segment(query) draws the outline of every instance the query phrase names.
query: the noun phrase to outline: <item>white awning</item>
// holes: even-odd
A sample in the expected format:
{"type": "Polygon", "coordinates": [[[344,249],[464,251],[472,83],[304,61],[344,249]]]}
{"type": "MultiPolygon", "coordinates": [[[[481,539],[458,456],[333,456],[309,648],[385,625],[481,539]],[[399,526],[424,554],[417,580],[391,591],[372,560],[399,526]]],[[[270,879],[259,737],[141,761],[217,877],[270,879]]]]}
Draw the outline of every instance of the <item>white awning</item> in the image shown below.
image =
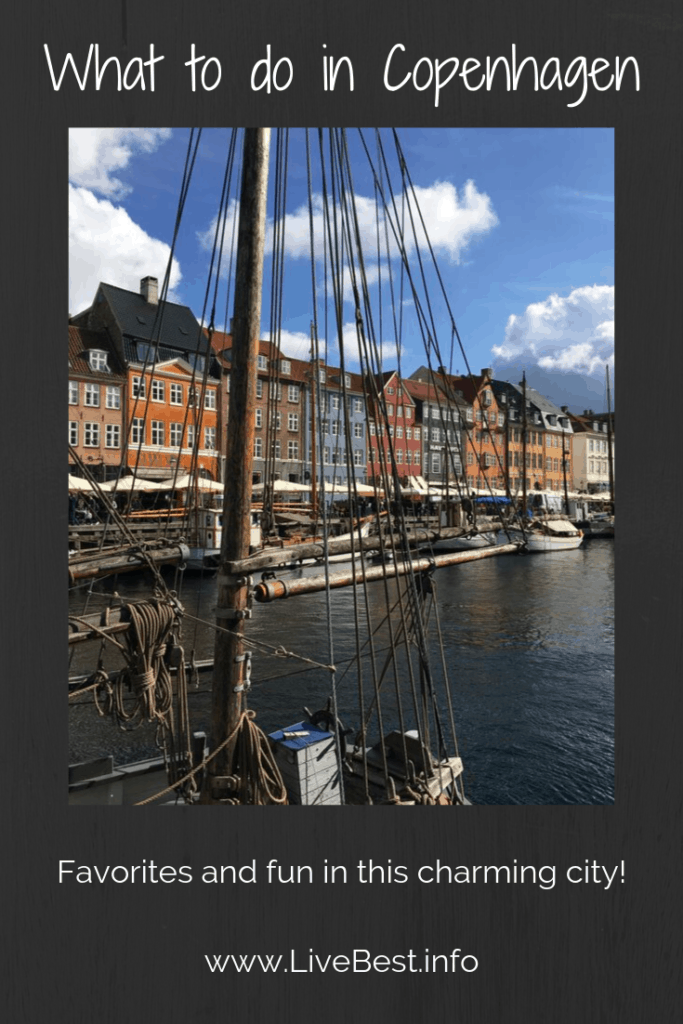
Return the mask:
{"type": "Polygon", "coordinates": [[[84,478],[80,478],[69,474],[68,481],[68,488],[70,493],[89,492],[94,492],[95,488],[84,478]]]}

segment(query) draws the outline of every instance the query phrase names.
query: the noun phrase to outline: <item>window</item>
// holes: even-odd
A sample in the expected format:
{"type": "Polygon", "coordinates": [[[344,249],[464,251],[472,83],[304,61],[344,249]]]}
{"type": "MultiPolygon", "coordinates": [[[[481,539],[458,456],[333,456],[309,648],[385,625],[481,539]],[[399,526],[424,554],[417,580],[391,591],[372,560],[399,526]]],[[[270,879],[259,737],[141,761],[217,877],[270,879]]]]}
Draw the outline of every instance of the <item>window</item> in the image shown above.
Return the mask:
{"type": "Polygon", "coordinates": [[[397,415],[399,418],[403,418],[404,410],[402,405],[398,405],[400,406],[397,406],[397,415]]]}
{"type": "Polygon", "coordinates": [[[330,465],[330,450],[329,446],[325,446],[323,450],[323,461],[325,465],[330,465]]]}
{"type": "Polygon", "coordinates": [[[216,446],[216,427],[214,426],[204,427],[204,448],[207,450],[215,450],[216,446]]]}
{"type": "Polygon", "coordinates": [[[437,427],[433,427],[431,431],[431,436],[432,442],[436,442],[436,443],[440,442],[440,429],[437,427]]]}
{"type": "Polygon", "coordinates": [[[156,379],[152,379],[151,384],[151,400],[157,402],[165,402],[165,382],[156,379]]]}
{"type": "Polygon", "coordinates": [[[411,419],[412,417],[412,408],[408,406],[406,406],[404,412],[405,410],[405,419],[411,419]]]}
{"type": "Polygon", "coordinates": [[[387,394],[393,395],[394,393],[394,389],[392,386],[388,386],[386,390],[387,390],[387,394]]]}
{"type": "Polygon", "coordinates": [[[363,403],[362,399],[356,398],[353,401],[353,412],[359,414],[363,413],[363,403]]]}
{"type": "Polygon", "coordinates": [[[362,423],[354,423],[354,438],[363,438],[364,434],[363,425],[362,423]]]}
{"type": "Polygon", "coordinates": [[[78,404],[79,396],[79,386],[78,382],[69,380],[69,404],[78,404]]]}
{"type": "Polygon", "coordinates": [[[365,461],[364,458],[364,451],[361,449],[354,449],[353,454],[353,460],[355,466],[363,466],[365,461]]]}
{"type": "Polygon", "coordinates": [[[215,389],[207,389],[204,396],[204,408],[207,410],[216,410],[216,393],[215,389]]]}
{"type": "Polygon", "coordinates": [[[412,454],[411,450],[407,450],[406,453],[406,464],[411,466],[412,462],[412,454]]]}
{"type": "Polygon", "coordinates": [[[431,465],[431,472],[436,475],[440,474],[441,467],[440,464],[440,456],[437,454],[432,454],[431,465]]]}
{"type": "Polygon", "coordinates": [[[503,413],[498,413],[497,422],[499,427],[503,427],[505,422],[505,418],[503,413]]]}
{"type": "Polygon", "coordinates": [[[288,401],[294,403],[298,403],[300,399],[300,393],[299,386],[295,384],[290,384],[288,387],[288,401]]]}
{"type": "Polygon", "coordinates": [[[287,446],[287,453],[288,459],[293,460],[298,460],[299,456],[299,445],[297,441],[293,441],[289,440],[287,446]]]}
{"type": "Polygon", "coordinates": [[[388,403],[387,406],[387,415],[389,416],[393,416],[394,412],[394,407],[392,403],[388,403]]]}
{"type": "Polygon", "coordinates": [[[164,425],[163,421],[151,420],[151,443],[154,445],[164,445],[164,425]]]}
{"type": "Polygon", "coordinates": [[[106,424],[105,431],[105,446],[108,448],[120,448],[120,424],[106,424]]]}
{"type": "Polygon", "coordinates": [[[183,425],[180,423],[174,422],[169,424],[170,438],[170,445],[174,447],[181,447],[182,443],[183,425]]]}
{"type": "Polygon", "coordinates": [[[196,407],[199,403],[199,389],[195,387],[189,387],[188,392],[188,407],[196,407]]]}
{"type": "Polygon", "coordinates": [[[298,414],[294,413],[288,413],[288,430],[295,432],[299,430],[299,418],[298,414]]]}
{"type": "Polygon", "coordinates": [[[476,421],[479,423],[483,422],[482,421],[482,413],[480,409],[477,409],[476,414],[476,421]]]}
{"type": "Polygon", "coordinates": [[[183,401],[183,386],[178,383],[170,383],[170,404],[178,405],[182,405],[183,401]]]}
{"type": "Polygon", "coordinates": [[[135,376],[132,379],[132,397],[135,399],[144,399],[146,396],[146,392],[145,381],[141,377],[135,376]]]}
{"type": "Polygon", "coordinates": [[[90,370],[93,371],[109,372],[109,369],[107,361],[107,355],[106,351],[93,349],[88,352],[90,370]]]}
{"type": "Polygon", "coordinates": [[[401,426],[397,426],[396,430],[396,434],[397,438],[403,438],[403,427],[401,426]]]}
{"type": "Polygon", "coordinates": [[[466,411],[466,418],[468,423],[472,423],[473,421],[473,409],[469,406],[466,411]]]}
{"type": "Polygon", "coordinates": [[[281,444],[280,440],[275,440],[272,445],[273,457],[277,460],[281,460],[281,444]]]}
{"type": "Polygon", "coordinates": [[[485,389],[482,395],[482,401],[484,406],[491,406],[492,402],[491,390],[485,389]]]}
{"type": "Polygon", "coordinates": [[[369,426],[369,430],[371,438],[372,437],[376,436],[376,428],[374,423],[370,423],[369,426]]]}
{"type": "Polygon", "coordinates": [[[318,378],[320,383],[324,383],[326,379],[326,371],[323,369],[319,369],[318,374],[318,378]]]}
{"type": "Polygon", "coordinates": [[[282,386],[271,380],[269,389],[270,397],[279,401],[282,399],[282,386]]]}
{"type": "Polygon", "coordinates": [[[414,429],[414,439],[417,441],[421,440],[420,439],[420,428],[416,427],[414,429]]]}
{"type": "Polygon", "coordinates": [[[415,466],[420,465],[421,460],[419,451],[414,452],[414,462],[415,466]]]}
{"type": "Polygon", "coordinates": [[[87,422],[84,425],[84,445],[87,447],[98,447],[100,444],[100,427],[99,423],[87,422]]]}
{"type": "Polygon", "coordinates": [[[330,406],[331,410],[339,410],[340,406],[340,399],[338,395],[332,395],[330,399],[330,406]]]}
{"type": "Polygon", "coordinates": [[[389,436],[392,437],[394,436],[394,429],[393,425],[390,425],[388,429],[389,429],[389,436]]]}
{"type": "Polygon", "coordinates": [[[187,428],[186,441],[186,447],[192,450],[195,446],[196,429],[193,424],[188,424],[187,428]]]}
{"type": "Polygon", "coordinates": [[[121,406],[121,388],[118,386],[106,386],[106,393],[105,404],[107,409],[119,409],[121,406]]]}
{"type": "Polygon", "coordinates": [[[346,389],[351,387],[351,378],[349,374],[345,374],[344,377],[344,381],[346,389]]]}
{"type": "Polygon", "coordinates": [[[262,354],[258,354],[258,361],[257,365],[259,370],[268,370],[268,361],[266,356],[262,354]]]}
{"type": "Polygon", "coordinates": [[[262,428],[262,408],[258,407],[255,411],[255,428],[262,428]]]}
{"type": "Polygon", "coordinates": [[[72,446],[76,446],[78,443],[78,421],[69,421],[69,444],[72,446]]]}
{"type": "Polygon", "coordinates": [[[254,440],[254,458],[261,459],[263,456],[263,439],[260,437],[256,437],[254,440]]]}
{"type": "Polygon", "coordinates": [[[281,373],[288,376],[291,372],[291,362],[288,360],[281,360],[281,373]]]}
{"type": "Polygon", "coordinates": [[[406,427],[405,433],[407,441],[412,439],[412,435],[413,433],[412,428],[408,427],[406,427]]]}
{"type": "Polygon", "coordinates": [[[397,464],[402,464],[403,462],[403,449],[397,449],[396,454],[396,458],[397,464]]]}
{"type": "Polygon", "coordinates": [[[133,418],[131,429],[131,443],[135,445],[139,445],[143,443],[144,439],[143,429],[144,431],[144,422],[142,418],[133,418]]]}
{"type": "Polygon", "coordinates": [[[263,396],[263,381],[259,378],[256,383],[256,398],[260,400],[263,396]]]}
{"type": "Polygon", "coordinates": [[[553,471],[556,472],[559,470],[559,460],[557,459],[553,459],[553,471]]]}
{"type": "Polygon", "coordinates": [[[341,425],[339,420],[333,420],[331,426],[332,427],[331,432],[333,436],[339,436],[340,432],[340,427],[341,425]]]}
{"type": "Polygon", "coordinates": [[[99,385],[89,383],[85,383],[85,406],[99,407],[100,403],[100,389],[99,385]]]}

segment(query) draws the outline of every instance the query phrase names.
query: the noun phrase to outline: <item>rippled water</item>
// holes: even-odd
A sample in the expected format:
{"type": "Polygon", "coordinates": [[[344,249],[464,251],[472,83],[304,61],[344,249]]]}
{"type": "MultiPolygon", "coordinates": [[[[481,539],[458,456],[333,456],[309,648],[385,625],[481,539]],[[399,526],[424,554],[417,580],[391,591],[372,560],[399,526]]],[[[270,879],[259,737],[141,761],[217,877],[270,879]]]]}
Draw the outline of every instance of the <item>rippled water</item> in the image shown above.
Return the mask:
{"type": "MultiPolygon", "coordinates": [[[[466,793],[474,804],[610,804],[614,797],[614,544],[600,539],[574,551],[518,557],[500,557],[440,570],[435,574],[440,622],[453,699],[460,752],[465,765],[466,793]]],[[[325,704],[329,676],[320,669],[302,671],[301,663],[259,655],[254,659],[252,700],[262,726],[268,731],[300,721],[304,705],[313,711],[325,704]]],[[[255,607],[249,634],[275,645],[281,644],[318,661],[329,661],[325,595],[321,593],[255,607]]],[[[70,709],[70,761],[75,762],[113,751],[120,762],[153,754],[153,732],[149,727],[124,735],[108,722],[98,719],[90,702],[70,709]]],[[[331,656],[338,668],[340,709],[347,726],[357,726],[356,682],[342,672],[355,650],[353,593],[350,589],[333,591],[334,646],[331,656]]],[[[212,621],[216,581],[185,577],[181,597],[188,615],[184,630],[185,653],[194,648],[200,658],[213,656],[213,630],[191,620],[190,615],[212,621]]],[[[209,729],[209,701],[206,682],[190,696],[194,727],[209,729]]],[[[142,597],[149,591],[149,580],[139,576],[118,578],[115,586],[121,595],[142,597]]],[[[92,671],[93,649],[75,653],[71,673],[92,671]]],[[[111,585],[99,584],[89,599],[90,611],[108,602],[111,585]]],[[[70,611],[83,608],[85,587],[71,593],[70,611]]],[[[385,724],[393,727],[391,697],[387,695],[385,724]]],[[[378,646],[388,643],[387,629],[377,635],[378,646]]]]}

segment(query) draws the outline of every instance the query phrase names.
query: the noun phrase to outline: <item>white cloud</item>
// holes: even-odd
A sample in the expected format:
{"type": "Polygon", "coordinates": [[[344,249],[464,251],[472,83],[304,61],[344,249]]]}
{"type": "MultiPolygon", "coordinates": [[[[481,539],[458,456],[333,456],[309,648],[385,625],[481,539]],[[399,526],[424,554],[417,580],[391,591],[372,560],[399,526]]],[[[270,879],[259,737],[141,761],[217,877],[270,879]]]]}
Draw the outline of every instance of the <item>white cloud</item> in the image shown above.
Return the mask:
{"type": "Polygon", "coordinates": [[[144,128],[140,129],[116,128],[72,128],[69,132],[69,179],[72,184],[90,189],[104,196],[120,199],[132,190],[113,174],[126,168],[132,156],[137,153],[151,153],[171,136],[171,129],[144,128]]]}
{"type": "MultiPolygon", "coordinates": [[[[332,365],[340,365],[340,351],[343,346],[345,366],[356,372],[360,365],[359,347],[355,322],[343,323],[341,345],[336,335],[330,337],[327,349],[323,338],[319,340],[320,358],[332,365]]],[[[280,334],[280,348],[283,353],[293,358],[305,360],[310,358],[311,339],[309,333],[282,330],[280,334]]],[[[380,347],[381,358],[387,367],[398,358],[398,349],[395,341],[383,341],[380,347]]],[[[270,339],[270,332],[264,332],[263,336],[266,341],[270,339]]]]}
{"type": "MultiPolygon", "coordinates": [[[[158,277],[160,285],[165,276],[170,250],[167,244],[151,237],[132,220],[124,208],[104,199],[99,199],[88,189],[69,186],[69,311],[72,315],[89,306],[93,300],[100,280],[137,292],[142,277],[149,275],[158,277]]],[[[180,265],[174,258],[170,278],[170,289],[175,288],[181,279],[180,265]]]]}
{"type": "Polygon", "coordinates": [[[493,355],[504,362],[527,362],[546,371],[583,374],[589,376],[602,375],[606,364],[614,366],[614,286],[594,285],[573,289],[566,298],[553,293],[543,301],[530,304],[522,315],[511,315],[506,326],[504,343],[492,348],[493,355]]]}
{"type": "MultiPolygon", "coordinates": [[[[460,262],[462,255],[477,236],[485,235],[499,223],[488,195],[479,192],[473,181],[468,181],[460,192],[449,182],[436,182],[429,187],[415,187],[415,199],[412,194],[396,197],[396,211],[392,207],[387,217],[380,210],[379,219],[380,243],[383,249],[388,244],[392,258],[399,256],[392,225],[397,220],[404,223],[404,246],[409,257],[418,246],[425,248],[426,240],[421,220],[425,223],[427,235],[436,253],[455,263],[460,262]],[[415,233],[411,229],[410,210],[415,226],[415,233]]],[[[293,259],[307,259],[311,250],[311,218],[306,202],[286,216],[284,246],[286,254],[293,259]]],[[[362,249],[366,260],[376,263],[378,222],[375,199],[355,195],[355,212],[362,249]]],[[[321,193],[312,196],[313,248],[317,260],[323,260],[324,244],[325,209],[321,193]]],[[[215,217],[208,229],[197,234],[204,249],[211,249],[217,224],[215,217]]],[[[274,223],[269,221],[265,251],[273,252],[275,234],[274,223]]],[[[236,213],[236,204],[233,199],[228,212],[226,239],[232,236],[232,223],[236,213]]],[[[339,219],[340,211],[329,210],[330,220],[339,219]]],[[[370,268],[375,281],[378,273],[370,268]]]]}

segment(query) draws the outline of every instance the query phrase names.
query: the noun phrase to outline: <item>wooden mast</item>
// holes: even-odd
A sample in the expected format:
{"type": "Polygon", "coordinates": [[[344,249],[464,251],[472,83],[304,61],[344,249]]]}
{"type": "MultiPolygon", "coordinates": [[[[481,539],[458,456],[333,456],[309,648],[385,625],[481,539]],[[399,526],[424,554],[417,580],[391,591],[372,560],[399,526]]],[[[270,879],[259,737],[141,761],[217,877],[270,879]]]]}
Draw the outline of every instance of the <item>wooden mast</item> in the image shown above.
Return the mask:
{"type": "Polygon", "coordinates": [[[215,785],[215,777],[230,775],[236,732],[242,714],[244,689],[249,677],[249,657],[245,654],[242,634],[249,600],[249,580],[223,571],[227,563],[249,555],[254,434],[254,417],[258,345],[260,328],[270,128],[245,128],[236,271],[230,400],[228,417],[224,509],[216,614],[217,625],[232,632],[216,631],[212,701],[212,750],[229,741],[208,765],[201,802],[211,803],[218,799],[220,791],[215,785]]]}
{"type": "Polygon", "coordinates": [[[568,517],[569,515],[569,504],[567,478],[567,457],[565,436],[564,425],[562,428],[562,455],[563,477],[563,481],[565,504],[565,512],[568,517]]]}
{"type": "Polygon", "coordinates": [[[613,458],[612,446],[611,403],[609,371],[609,366],[606,365],[607,408],[608,456],[609,481],[610,493],[610,501],[614,503],[614,481],[613,458]]]}

